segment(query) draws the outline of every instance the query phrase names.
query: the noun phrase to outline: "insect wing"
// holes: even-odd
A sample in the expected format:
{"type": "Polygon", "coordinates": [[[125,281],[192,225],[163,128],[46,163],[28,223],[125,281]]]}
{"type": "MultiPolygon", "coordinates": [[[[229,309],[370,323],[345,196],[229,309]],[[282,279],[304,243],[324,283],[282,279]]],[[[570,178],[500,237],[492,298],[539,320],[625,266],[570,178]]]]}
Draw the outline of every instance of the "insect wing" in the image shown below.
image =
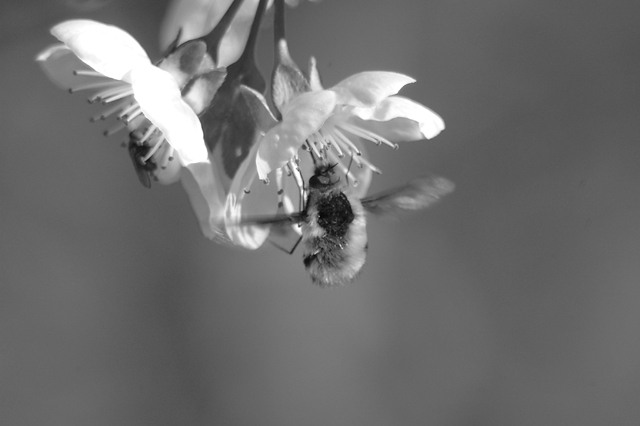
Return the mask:
{"type": "Polygon", "coordinates": [[[295,213],[290,215],[284,214],[280,214],[269,216],[258,216],[254,217],[244,218],[235,225],[237,226],[262,225],[268,225],[283,226],[298,223],[304,220],[301,213],[295,213]]]}
{"type": "Polygon", "coordinates": [[[430,176],[415,179],[401,187],[383,192],[364,199],[361,202],[366,211],[375,214],[385,214],[400,210],[418,210],[426,208],[439,201],[444,195],[448,194],[454,190],[455,186],[452,182],[444,178],[430,176]]]}

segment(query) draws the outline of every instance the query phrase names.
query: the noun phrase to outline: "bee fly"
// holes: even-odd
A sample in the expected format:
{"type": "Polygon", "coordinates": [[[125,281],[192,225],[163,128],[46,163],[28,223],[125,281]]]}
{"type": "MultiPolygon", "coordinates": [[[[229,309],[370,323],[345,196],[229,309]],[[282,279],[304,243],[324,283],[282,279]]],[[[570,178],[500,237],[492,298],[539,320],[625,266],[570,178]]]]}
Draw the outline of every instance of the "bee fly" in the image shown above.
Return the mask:
{"type": "Polygon", "coordinates": [[[430,206],[454,189],[454,183],[440,177],[424,177],[415,179],[398,188],[363,199],[359,199],[352,195],[348,185],[342,185],[338,176],[333,171],[334,166],[323,164],[316,166],[314,174],[309,180],[308,194],[304,208],[301,212],[292,215],[252,220],[247,221],[256,224],[269,224],[282,226],[292,222],[301,224],[301,240],[304,248],[303,261],[314,283],[324,287],[341,285],[354,281],[365,262],[368,247],[366,229],[366,213],[379,214],[393,213],[402,210],[418,210],[430,206]]]}

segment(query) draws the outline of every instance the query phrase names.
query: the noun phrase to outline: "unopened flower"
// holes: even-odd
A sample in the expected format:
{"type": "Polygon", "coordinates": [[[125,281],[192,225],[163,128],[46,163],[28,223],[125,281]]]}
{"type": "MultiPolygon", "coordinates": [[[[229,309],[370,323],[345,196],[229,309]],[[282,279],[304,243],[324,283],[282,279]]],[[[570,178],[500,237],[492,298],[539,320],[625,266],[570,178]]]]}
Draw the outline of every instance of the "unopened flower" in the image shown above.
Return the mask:
{"type": "MultiPolygon", "coordinates": [[[[173,0],[169,5],[160,32],[160,45],[163,50],[178,38],[178,42],[199,38],[208,33],[214,28],[231,4],[233,0],[173,0]]],[[[225,35],[219,50],[219,65],[226,66],[233,63],[239,58],[243,51],[250,31],[250,27],[258,5],[259,0],[244,0],[225,35]]],[[[291,6],[297,6],[300,0],[285,0],[291,6]]],[[[269,0],[268,7],[272,6],[273,0],[269,0]]]]}
{"type": "Polygon", "coordinates": [[[202,128],[197,114],[207,106],[224,77],[224,72],[216,70],[216,66],[206,54],[206,46],[202,43],[185,44],[165,58],[157,66],[152,64],[145,51],[131,35],[116,27],[89,20],[69,20],[54,26],[50,32],[63,43],[54,45],[37,55],[37,59],[52,80],[72,92],[83,90],[95,91],[89,98],[89,102],[99,102],[105,105],[105,110],[93,117],[93,121],[115,116],[118,121],[116,125],[104,132],[109,135],[125,129],[129,132],[129,150],[141,180],[148,187],[147,175],[152,175],[166,183],[174,181],[179,177],[180,166],[171,160],[176,156],[180,165],[185,166],[208,161],[208,153],[204,142],[202,128]]]}

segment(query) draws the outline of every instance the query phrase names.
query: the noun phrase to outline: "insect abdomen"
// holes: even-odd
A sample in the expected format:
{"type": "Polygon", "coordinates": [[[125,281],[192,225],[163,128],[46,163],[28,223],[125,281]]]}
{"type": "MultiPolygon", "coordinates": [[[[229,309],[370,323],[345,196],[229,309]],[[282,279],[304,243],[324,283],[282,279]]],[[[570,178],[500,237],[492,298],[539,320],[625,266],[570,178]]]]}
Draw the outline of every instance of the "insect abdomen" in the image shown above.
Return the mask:
{"type": "Polygon", "coordinates": [[[306,249],[303,260],[314,283],[323,286],[331,286],[345,284],[354,280],[365,261],[366,234],[365,229],[364,211],[359,201],[348,197],[342,191],[336,191],[331,194],[326,194],[318,200],[309,211],[309,220],[304,226],[308,228],[302,232],[307,236],[304,241],[306,249]]]}

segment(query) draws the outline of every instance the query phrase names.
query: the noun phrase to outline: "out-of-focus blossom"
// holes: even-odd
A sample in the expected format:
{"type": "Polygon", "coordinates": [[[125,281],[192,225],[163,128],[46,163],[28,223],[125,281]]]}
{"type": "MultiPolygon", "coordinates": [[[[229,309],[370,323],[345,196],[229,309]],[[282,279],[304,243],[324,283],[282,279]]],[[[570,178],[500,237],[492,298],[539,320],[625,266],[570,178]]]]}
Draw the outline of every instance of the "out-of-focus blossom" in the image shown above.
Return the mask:
{"type": "Polygon", "coordinates": [[[205,108],[224,79],[224,71],[217,70],[215,64],[206,54],[206,46],[201,42],[183,45],[161,61],[157,66],[152,64],[145,51],[131,35],[116,27],[89,20],[69,20],[54,26],[50,32],[63,43],[54,45],[39,54],[37,60],[52,80],[72,93],[81,90],[95,90],[94,94],[89,98],[89,102],[99,102],[105,105],[106,109],[92,118],[93,122],[115,116],[118,123],[104,134],[109,135],[125,129],[129,131],[129,150],[139,175],[145,186],[149,186],[148,175],[153,175],[164,183],[174,182],[179,176],[180,164],[185,166],[208,161],[208,153],[204,142],[202,128],[197,114],[205,108]],[[178,158],[179,163],[170,161],[174,156],[178,158]]]}
{"type": "MultiPolygon", "coordinates": [[[[213,29],[232,3],[232,0],[173,0],[168,7],[160,32],[160,47],[165,49],[178,38],[178,43],[198,38],[208,33],[213,29]]],[[[219,49],[219,66],[227,66],[235,62],[243,52],[250,31],[250,27],[258,5],[259,0],[244,0],[223,39],[219,49]]],[[[300,0],[285,0],[291,6],[297,6],[300,0]]],[[[274,0],[269,0],[268,7],[272,4],[274,0]]]]}

